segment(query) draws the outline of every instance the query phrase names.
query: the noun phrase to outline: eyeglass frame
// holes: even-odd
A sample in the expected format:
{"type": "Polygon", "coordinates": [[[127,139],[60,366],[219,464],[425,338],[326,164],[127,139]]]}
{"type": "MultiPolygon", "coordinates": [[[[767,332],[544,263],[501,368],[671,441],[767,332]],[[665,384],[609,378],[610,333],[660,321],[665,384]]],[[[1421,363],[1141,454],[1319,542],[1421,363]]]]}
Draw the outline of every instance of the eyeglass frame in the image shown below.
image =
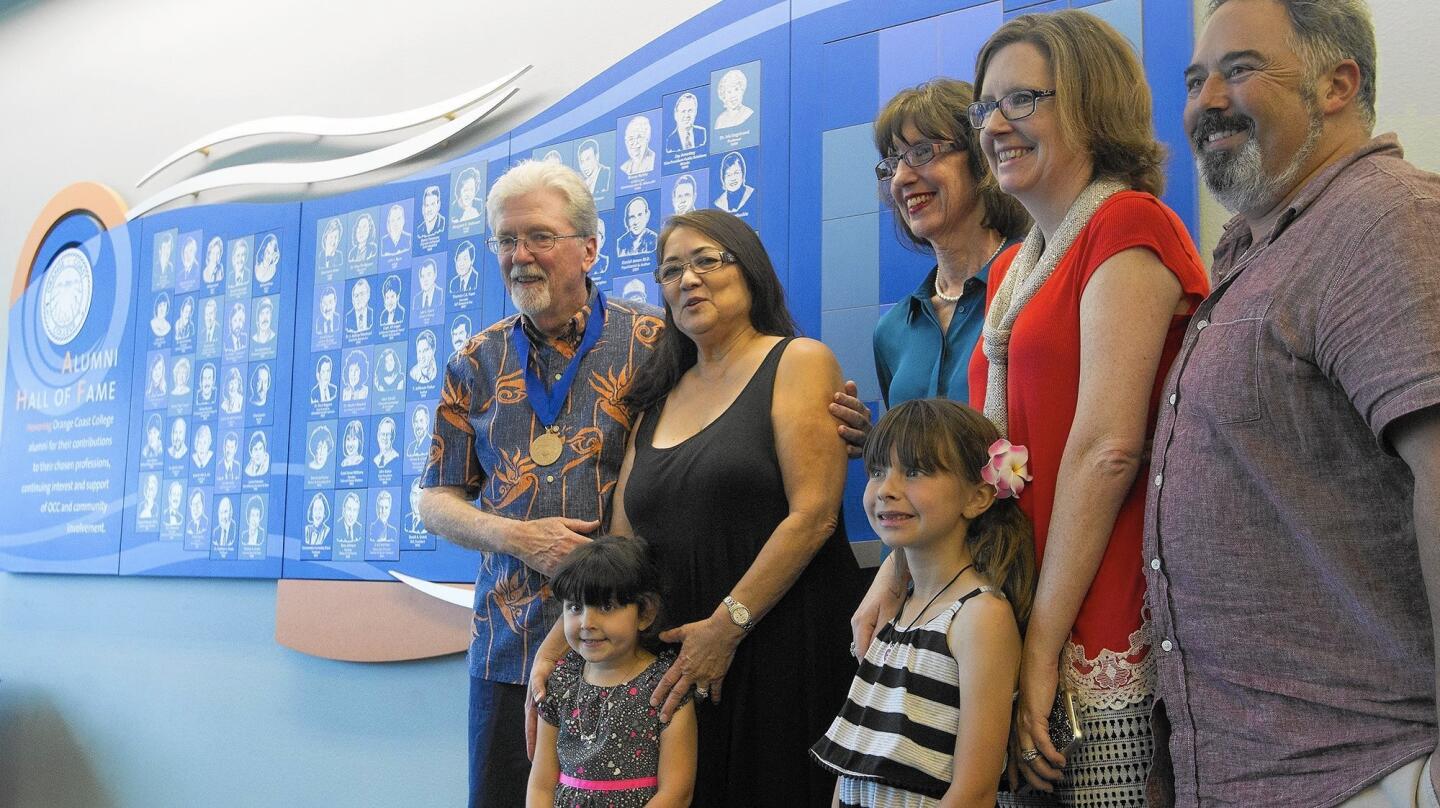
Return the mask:
{"type": "Polygon", "coordinates": [[[898,171],[898,166],[901,161],[912,168],[918,168],[928,164],[943,154],[952,151],[959,152],[964,148],[960,142],[952,140],[930,140],[926,139],[911,145],[904,150],[900,154],[887,156],[876,163],[875,168],[876,177],[878,182],[890,182],[898,171]],[[929,146],[934,150],[929,158],[918,161],[912,160],[910,155],[923,146],[929,146]],[[882,176],[882,170],[889,170],[889,176],[882,176]]]}
{"type": "Polygon", "coordinates": [[[498,256],[504,256],[513,255],[522,242],[531,254],[550,252],[560,240],[579,238],[587,238],[595,234],[576,233],[576,234],[565,235],[543,234],[552,242],[547,246],[541,247],[537,244],[531,243],[536,234],[529,235],[507,236],[500,237],[494,236],[486,239],[486,245],[492,253],[498,256]],[[506,241],[514,242],[508,251],[503,248],[506,241]]]}
{"type": "Polygon", "coordinates": [[[1042,90],[1026,88],[1013,91],[993,101],[975,101],[967,106],[966,111],[969,124],[977,131],[983,128],[993,112],[998,111],[1008,121],[1018,121],[1033,115],[1038,101],[1044,98],[1056,96],[1056,90],[1042,90]],[[1002,107],[1007,100],[1024,95],[1030,96],[1030,108],[1026,113],[1011,116],[1002,107]]]}
{"type": "Polygon", "coordinates": [[[738,262],[737,256],[726,250],[718,248],[713,248],[716,255],[708,252],[695,255],[688,260],[663,262],[656,267],[652,274],[656,282],[664,287],[682,280],[686,269],[690,269],[697,275],[705,275],[738,262]],[[708,269],[702,269],[694,264],[698,258],[719,257],[720,263],[708,269]],[[672,268],[678,267],[680,271],[672,280],[662,280],[661,273],[668,267],[672,268]]]}

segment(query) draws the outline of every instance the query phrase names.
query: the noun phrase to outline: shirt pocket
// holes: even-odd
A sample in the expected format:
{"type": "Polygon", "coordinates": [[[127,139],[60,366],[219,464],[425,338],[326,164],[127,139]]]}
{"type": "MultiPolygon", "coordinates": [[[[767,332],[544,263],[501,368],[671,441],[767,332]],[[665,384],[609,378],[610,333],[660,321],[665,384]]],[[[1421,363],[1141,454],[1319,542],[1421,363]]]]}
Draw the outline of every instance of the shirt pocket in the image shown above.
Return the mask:
{"type": "Polygon", "coordinates": [[[1235,424],[1261,420],[1262,414],[1259,373],[1259,345],[1263,322],[1261,317],[1207,323],[1199,335],[1182,380],[1181,395],[1193,405],[1212,414],[1211,422],[1218,424],[1235,424]]]}

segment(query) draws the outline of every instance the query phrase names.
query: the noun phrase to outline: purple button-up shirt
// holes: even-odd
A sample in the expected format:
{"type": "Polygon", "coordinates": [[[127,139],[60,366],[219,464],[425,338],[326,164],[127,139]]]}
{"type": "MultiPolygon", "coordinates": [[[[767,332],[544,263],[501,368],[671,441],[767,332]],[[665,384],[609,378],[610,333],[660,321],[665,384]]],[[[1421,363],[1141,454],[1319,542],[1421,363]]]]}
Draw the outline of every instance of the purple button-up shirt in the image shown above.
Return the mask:
{"type": "Polygon", "coordinates": [[[1440,178],[1407,164],[1394,135],[1376,138],[1305,185],[1268,236],[1255,244],[1242,217],[1231,222],[1215,254],[1213,291],[1196,312],[1166,386],[1157,426],[1143,556],[1158,659],[1158,692],[1171,728],[1169,740],[1177,805],[1332,806],[1434,747],[1436,728],[1431,621],[1417,552],[1412,475],[1387,442],[1386,428],[1400,417],[1440,403],[1440,178]]]}

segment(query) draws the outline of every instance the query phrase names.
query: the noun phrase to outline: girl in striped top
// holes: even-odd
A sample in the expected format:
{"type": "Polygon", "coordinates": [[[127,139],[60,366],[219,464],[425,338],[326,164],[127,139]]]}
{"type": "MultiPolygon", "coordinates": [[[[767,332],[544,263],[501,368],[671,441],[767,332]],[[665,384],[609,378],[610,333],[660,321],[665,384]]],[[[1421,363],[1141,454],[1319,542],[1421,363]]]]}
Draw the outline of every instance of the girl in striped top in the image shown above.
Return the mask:
{"type": "Polygon", "coordinates": [[[1021,651],[1020,628],[1029,611],[1036,576],[1030,525],[1015,502],[1028,478],[1026,449],[1005,442],[985,416],[955,401],[928,399],[907,401],[886,413],[868,438],[863,459],[869,476],[864,504],[871,525],[907,571],[912,585],[895,617],[880,630],[866,651],[840,714],[810,752],[819,764],[839,775],[834,805],[891,808],[994,806],[1003,768],[1021,651]]]}

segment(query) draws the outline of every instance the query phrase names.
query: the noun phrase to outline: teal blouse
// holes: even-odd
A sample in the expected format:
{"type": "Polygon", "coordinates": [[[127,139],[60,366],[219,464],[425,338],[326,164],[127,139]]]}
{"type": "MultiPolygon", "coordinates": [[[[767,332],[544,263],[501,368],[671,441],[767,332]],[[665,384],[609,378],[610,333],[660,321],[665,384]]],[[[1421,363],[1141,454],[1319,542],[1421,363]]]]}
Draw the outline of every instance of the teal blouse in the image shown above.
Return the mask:
{"type": "MultiPolygon", "coordinates": [[[[988,261],[975,276],[965,282],[961,299],[957,302],[947,331],[941,332],[939,319],[931,302],[938,266],[932,269],[913,293],[900,301],[881,317],[874,330],[873,343],[877,376],[886,408],[911,399],[941,397],[968,404],[968,367],[970,358],[983,330],[987,277],[991,265],[988,261]]],[[[1016,241],[1008,239],[999,254],[1009,250],[1016,241]]]]}

